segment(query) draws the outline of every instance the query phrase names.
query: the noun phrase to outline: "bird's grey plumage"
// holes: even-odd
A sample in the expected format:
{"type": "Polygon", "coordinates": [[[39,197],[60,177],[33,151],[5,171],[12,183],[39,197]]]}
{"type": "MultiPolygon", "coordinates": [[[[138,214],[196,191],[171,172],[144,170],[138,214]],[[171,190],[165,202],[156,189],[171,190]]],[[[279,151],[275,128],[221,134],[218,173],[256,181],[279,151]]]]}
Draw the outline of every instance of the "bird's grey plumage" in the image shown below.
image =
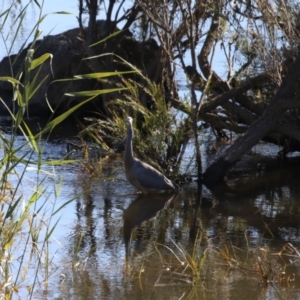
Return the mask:
{"type": "Polygon", "coordinates": [[[127,128],[127,134],[125,152],[125,157],[124,161],[125,165],[125,173],[128,180],[131,184],[144,193],[158,192],[162,191],[167,190],[177,191],[179,189],[177,184],[167,178],[160,172],[148,164],[141,161],[133,156],[132,143],[133,134],[132,123],[132,118],[128,116],[126,120],[127,128]]]}

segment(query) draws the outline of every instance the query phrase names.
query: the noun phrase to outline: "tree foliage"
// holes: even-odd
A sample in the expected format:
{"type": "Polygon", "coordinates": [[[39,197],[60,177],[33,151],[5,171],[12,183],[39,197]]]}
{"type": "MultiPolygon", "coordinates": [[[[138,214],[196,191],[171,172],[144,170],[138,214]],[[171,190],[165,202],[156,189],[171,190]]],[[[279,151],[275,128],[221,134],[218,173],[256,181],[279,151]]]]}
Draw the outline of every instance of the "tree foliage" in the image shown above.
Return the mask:
{"type": "MultiPolygon", "coordinates": [[[[89,13],[89,19],[86,40],[91,43],[110,34],[117,27],[122,31],[112,42],[108,42],[103,51],[114,52],[119,41],[129,32],[142,41],[153,39],[158,42],[160,54],[152,74],[149,69],[147,74],[151,81],[162,77],[162,86],[166,103],[185,113],[186,119],[193,131],[198,169],[198,176],[202,177],[202,169],[200,152],[199,121],[210,126],[216,134],[217,138],[229,139],[230,133],[243,134],[204,173],[203,180],[207,183],[222,180],[229,168],[259,141],[264,140],[282,146],[282,153],[286,153],[300,150],[299,118],[299,94],[300,64],[298,56],[300,7],[296,0],[235,1],[219,0],[198,1],[184,0],[147,1],[135,0],[128,8],[128,1],[101,1],[98,6],[96,0],[87,0],[84,5],[80,0],[80,21],[85,4],[89,13]],[[188,77],[190,93],[190,103],[183,103],[179,96],[178,77],[183,70],[188,77]],[[97,31],[96,12],[105,10],[107,18],[103,22],[101,32],[97,31]]],[[[112,62],[106,61],[106,67],[110,67],[112,62]]]]}

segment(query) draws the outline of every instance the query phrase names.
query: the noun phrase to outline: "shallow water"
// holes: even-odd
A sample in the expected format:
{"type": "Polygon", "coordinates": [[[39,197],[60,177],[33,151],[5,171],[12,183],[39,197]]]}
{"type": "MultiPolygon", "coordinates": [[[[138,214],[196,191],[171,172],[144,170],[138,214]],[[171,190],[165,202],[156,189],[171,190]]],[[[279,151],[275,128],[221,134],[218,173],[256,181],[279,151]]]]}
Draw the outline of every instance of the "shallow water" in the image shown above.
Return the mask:
{"type": "MultiPolygon", "coordinates": [[[[228,177],[228,185],[209,190],[204,187],[199,194],[195,183],[184,187],[178,195],[160,195],[144,196],[136,194],[135,190],[125,179],[121,157],[103,158],[96,163],[97,175],[91,178],[81,163],[52,167],[43,167],[44,173],[40,174],[39,180],[45,179],[44,184],[47,188],[46,197],[50,207],[56,201],[57,208],[73,198],[52,220],[52,225],[61,217],[51,240],[48,286],[41,279],[36,285],[33,299],[221,299],[300,299],[300,293],[300,232],[300,204],[299,163],[296,158],[283,162],[266,159],[262,162],[256,162],[257,157],[251,154],[244,159],[228,177]],[[203,264],[194,275],[188,263],[203,264]],[[53,193],[62,177],[61,193],[56,198],[53,193]],[[268,279],[263,282],[260,265],[268,279]],[[280,277],[284,269],[285,277],[280,277]]],[[[66,140],[60,137],[69,135],[73,127],[62,126],[52,137],[50,142],[42,141],[44,160],[61,159],[67,152],[66,140]]],[[[59,25],[50,34],[55,34],[77,26],[76,15],[77,7],[73,5],[75,12],[70,18],[74,25],[61,23],[70,20],[61,15],[52,15],[46,18],[50,25],[45,24],[44,33],[48,33],[55,23],[59,25]]],[[[26,171],[20,190],[26,199],[34,189],[37,181],[36,166],[30,166],[26,171]]],[[[275,147],[256,146],[254,150],[274,157],[279,149],[275,147]]],[[[46,0],[52,10],[71,10],[70,4],[66,2],[67,9],[46,0]]],[[[186,84],[186,79],[183,73],[178,79],[183,94],[186,84]]],[[[24,143],[24,138],[18,137],[16,145],[24,143]]],[[[12,184],[17,183],[18,177],[11,177],[12,184]]],[[[21,298],[26,299],[26,284],[21,298]]],[[[222,145],[212,148],[221,151],[222,145]]],[[[211,161],[204,159],[204,167],[211,161]]],[[[1,49],[0,57],[7,55],[1,49]]],[[[19,49],[20,44],[16,44],[14,51],[19,49]]],[[[202,147],[203,154],[209,148],[202,147]]],[[[21,166],[17,170],[20,174],[23,170],[21,166]]]]}
{"type": "MultiPolygon", "coordinates": [[[[285,161],[275,159],[278,149],[262,143],[245,157],[228,176],[226,184],[210,190],[204,186],[198,191],[196,182],[183,186],[179,194],[140,195],[126,180],[123,169],[122,154],[93,158],[93,176],[88,172],[80,151],[74,154],[72,158],[80,158],[79,162],[68,165],[44,166],[37,179],[36,165],[28,166],[19,191],[25,199],[29,198],[37,182],[44,180],[43,187],[47,188],[44,197],[48,205],[45,222],[53,204],[57,208],[70,201],[51,221],[52,225],[59,221],[51,238],[49,249],[49,263],[47,277],[42,267],[34,292],[34,299],[136,299],[296,299],[300,297],[300,211],[299,158],[292,157],[285,161]],[[61,192],[54,196],[61,179],[61,192]],[[267,158],[257,154],[268,154],[267,158]]],[[[49,141],[42,140],[43,160],[64,158],[68,150],[67,144],[76,140],[57,137],[66,135],[71,127],[65,125],[53,133],[49,141]]],[[[203,165],[209,164],[214,156],[224,150],[228,145],[219,145],[216,151],[211,151],[203,136],[203,165]]],[[[20,136],[16,140],[15,146],[22,145],[26,139],[20,136]]],[[[11,176],[11,184],[17,184],[18,176],[11,176]]],[[[25,288],[20,294],[26,299],[27,293],[25,288]]],[[[22,174],[23,168],[21,164],[16,171],[22,174]]],[[[9,131],[1,122],[2,130],[9,131]]],[[[35,153],[31,158],[36,159],[35,153]]]]}
{"type": "MultiPolygon", "coordinates": [[[[285,193],[279,193],[274,189],[270,189],[265,193],[252,191],[247,193],[235,192],[222,192],[222,196],[214,195],[208,191],[204,191],[202,199],[192,187],[184,188],[179,195],[137,195],[121,174],[113,181],[99,180],[86,180],[89,192],[72,204],[67,213],[72,216],[61,237],[65,251],[62,255],[62,272],[66,278],[57,287],[57,296],[68,299],[78,299],[83,296],[87,299],[216,299],[224,298],[237,299],[263,299],[298,298],[300,290],[299,271],[299,256],[289,247],[284,251],[291,256],[270,255],[282,250],[288,242],[299,251],[299,209],[297,203],[299,192],[294,190],[287,200],[285,193]],[[195,261],[200,261],[206,255],[198,279],[193,278],[192,273],[187,266],[187,256],[184,251],[191,253],[195,244],[195,261]],[[264,262],[272,265],[274,269],[272,282],[263,283],[258,267],[258,256],[264,262]],[[82,233],[84,234],[79,248],[77,260],[81,262],[77,270],[71,270],[70,263],[73,249],[82,233]],[[281,271],[286,265],[286,278],[295,274],[295,280],[278,282],[281,271]],[[127,260],[126,255],[127,242],[128,246],[127,260]]],[[[114,162],[121,167],[121,162],[114,162]]],[[[287,191],[287,186],[281,189],[287,191]]]]}
{"type": "MultiPolygon", "coordinates": [[[[93,162],[98,174],[91,178],[82,163],[53,167],[44,167],[52,176],[46,175],[47,194],[49,203],[56,201],[58,207],[70,199],[74,199],[53,219],[53,223],[61,217],[53,235],[50,248],[51,257],[50,274],[47,287],[41,281],[36,285],[34,294],[37,299],[133,299],[297,299],[300,295],[300,214],[299,202],[300,190],[298,173],[299,165],[296,158],[283,162],[265,159],[265,163],[249,164],[259,158],[252,154],[245,158],[228,177],[227,184],[212,190],[203,187],[200,193],[195,183],[183,187],[179,194],[141,195],[126,181],[123,170],[122,156],[105,157],[93,162]],[[54,189],[61,177],[63,179],[60,195],[54,199],[54,189]],[[198,266],[196,271],[192,271],[193,264],[198,266]],[[245,174],[246,167],[251,170],[245,174]],[[266,280],[262,280],[263,272],[266,280]]],[[[64,156],[67,151],[66,143],[60,139],[50,142],[42,141],[45,159],[56,159],[64,156]]],[[[29,168],[26,172],[23,191],[26,195],[26,181],[34,182],[36,174],[35,170],[29,168]]],[[[266,146],[268,150],[272,152],[271,146],[266,146]]],[[[18,142],[22,143],[22,138],[18,137],[18,142]]]]}

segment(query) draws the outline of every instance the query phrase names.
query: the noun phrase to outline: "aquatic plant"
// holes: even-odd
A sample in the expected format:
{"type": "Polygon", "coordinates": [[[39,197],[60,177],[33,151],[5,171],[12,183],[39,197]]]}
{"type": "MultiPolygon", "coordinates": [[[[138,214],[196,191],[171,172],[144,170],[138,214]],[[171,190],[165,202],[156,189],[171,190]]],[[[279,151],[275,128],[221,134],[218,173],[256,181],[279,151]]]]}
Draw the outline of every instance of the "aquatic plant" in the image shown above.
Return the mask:
{"type": "MultiPolygon", "coordinates": [[[[134,151],[139,158],[154,166],[169,176],[174,177],[178,172],[181,166],[183,156],[189,139],[186,121],[177,116],[175,112],[170,110],[164,98],[162,87],[150,81],[139,72],[135,67],[131,66],[144,80],[144,86],[133,80],[124,80],[121,86],[127,90],[123,94],[123,99],[115,99],[108,102],[107,106],[110,112],[111,117],[109,119],[95,118],[86,118],[92,123],[81,131],[80,136],[82,140],[88,138],[103,149],[108,150],[112,153],[119,152],[123,149],[125,144],[126,128],[125,120],[127,116],[133,117],[134,137],[134,151]],[[156,111],[151,111],[140,102],[139,95],[140,88],[146,93],[156,111]]],[[[181,173],[186,173],[190,171],[186,170],[181,170],[181,173]]]]}
{"type": "MultiPolygon", "coordinates": [[[[11,119],[11,129],[9,133],[0,132],[1,151],[0,166],[0,232],[1,236],[0,245],[0,299],[11,299],[16,295],[22,298],[33,299],[37,286],[46,293],[50,277],[56,274],[58,268],[54,263],[55,252],[51,243],[55,240],[53,236],[63,208],[74,199],[68,199],[62,203],[57,203],[61,188],[62,182],[55,170],[55,166],[76,162],[76,160],[68,160],[64,158],[56,160],[45,160],[43,156],[43,137],[80,107],[93,99],[97,95],[118,90],[121,88],[89,92],[79,92],[66,95],[76,97],[82,96],[88,98],[58,116],[54,116],[37,134],[33,133],[27,123],[28,105],[34,94],[38,91],[48,75],[39,81],[43,64],[52,64],[52,54],[46,53],[39,57],[34,56],[35,44],[41,33],[39,26],[46,16],[42,16],[42,8],[38,1],[32,1],[27,4],[16,17],[15,22],[16,26],[12,38],[12,44],[8,46],[8,39],[1,30],[5,26],[14,10],[17,1],[13,1],[10,6],[0,16],[0,33],[2,41],[6,48],[11,70],[11,76],[1,76],[0,81],[11,85],[13,93],[10,106],[1,98],[1,103],[6,109],[11,119]],[[40,13],[38,22],[34,26],[29,37],[24,43],[19,52],[12,61],[11,51],[23,25],[24,17],[30,4],[36,5],[40,13]],[[33,40],[25,58],[23,62],[23,66],[17,74],[13,74],[13,66],[24,48],[26,43],[33,35],[33,40]],[[53,178],[53,185],[49,185],[46,180],[49,176],[53,178]],[[16,137],[21,133],[22,137],[16,137]],[[30,170],[30,176],[27,175],[30,170]]],[[[88,74],[81,77],[66,79],[70,81],[93,76],[88,74]]],[[[97,74],[97,78],[110,76],[113,74],[97,74]]]]}
{"type": "MultiPolygon", "coordinates": [[[[203,299],[203,296],[215,292],[220,293],[224,287],[226,291],[229,282],[239,285],[239,282],[247,282],[258,286],[262,285],[271,285],[280,288],[292,287],[295,284],[296,276],[294,267],[299,264],[300,256],[299,250],[292,243],[287,243],[277,252],[273,251],[266,245],[251,246],[245,233],[245,247],[240,248],[233,244],[228,238],[221,236],[215,236],[214,239],[220,240],[215,244],[212,240],[207,238],[206,233],[204,228],[198,230],[195,238],[192,243],[189,236],[190,243],[186,241],[174,241],[171,237],[166,238],[165,243],[161,243],[161,236],[152,237],[150,243],[148,242],[146,247],[139,246],[139,249],[145,249],[132,254],[130,258],[126,261],[125,268],[127,272],[124,273],[126,279],[131,282],[138,280],[142,290],[144,285],[151,282],[154,288],[160,289],[171,287],[174,289],[184,286],[185,288],[181,290],[181,296],[187,299],[203,299]]],[[[154,227],[163,226],[158,220],[152,222],[154,227]]],[[[144,226],[146,232],[152,231],[150,224],[144,226]]],[[[134,243],[137,234],[133,231],[132,243],[134,243]]],[[[166,223],[171,223],[168,217],[166,223]]],[[[177,229],[182,231],[184,228],[177,229]]]]}

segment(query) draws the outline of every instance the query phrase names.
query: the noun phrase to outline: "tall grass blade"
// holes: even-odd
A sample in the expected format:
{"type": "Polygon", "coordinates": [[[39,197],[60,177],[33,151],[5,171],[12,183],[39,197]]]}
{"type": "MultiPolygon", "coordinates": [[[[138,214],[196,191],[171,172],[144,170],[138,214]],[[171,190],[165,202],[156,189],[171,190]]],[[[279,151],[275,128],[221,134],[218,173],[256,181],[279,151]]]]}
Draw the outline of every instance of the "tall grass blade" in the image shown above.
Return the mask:
{"type": "Polygon", "coordinates": [[[28,102],[40,88],[41,86],[48,77],[50,75],[45,76],[42,80],[41,79],[38,85],[34,86],[37,79],[39,79],[38,77],[40,72],[37,72],[35,75],[35,76],[29,86],[29,90],[28,99],[27,98],[28,102]]]}
{"type": "Polygon", "coordinates": [[[62,217],[58,218],[58,219],[54,225],[51,229],[47,234],[45,238],[45,242],[47,242],[49,238],[50,238],[52,234],[59,222],[61,218],[62,217]]]}
{"type": "Polygon", "coordinates": [[[54,216],[56,214],[60,211],[66,206],[72,202],[79,197],[77,196],[67,201],[63,204],[57,209],[54,211],[52,215],[54,216]]]}
{"type": "Polygon", "coordinates": [[[48,58],[52,59],[53,57],[54,56],[50,53],[46,53],[37,58],[31,61],[29,68],[30,71],[35,69],[37,67],[41,65],[47,60],[48,60],[48,58]]]}
{"type": "Polygon", "coordinates": [[[120,31],[117,31],[111,34],[105,38],[95,43],[90,45],[90,47],[92,47],[102,43],[108,40],[109,39],[110,39],[120,34],[122,31],[118,30],[120,31]]]}
{"type": "MultiPolygon", "coordinates": [[[[7,14],[10,10],[10,8],[4,11],[5,12],[0,13],[0,17],[1,19],[4,15],[8,15],[7,14]]],[[[5,23],[2,23],[2,27],[4,24],[5,23]]]]}
{"type": "Polygon", "coordinates": [[[57,117],[48,123],[40,133],[41,134],[47,133],[52,131],[54,127],[61,123],[63,121],[74,112],[80,108],[82,106],[94,99],[96,96],[107,93],[124,90],[127,88],[114,88],[116,89],[111,89],[92,91],[80,92],[68,93],[64,95],[71,96],[85,96],[92,95],[92,97],[91,97],[69,109],[69,110],[57,117]]]}
{"type": "Polygon", "coordinates": [[[25,15],[26,10],[29,4],[29,2],[23,9],[20,13],[18,17],[17,18],[19,21],[19,23],[15,31],[15,33],[12,41],[11,46],[8,52],[8,54],[10,54],[17,38],[18,37],[21,26],[22,26],[25,15]]]}
{"type": "Polygon", "coordinates": [[[21,196],[17,199],[16,199],[14,204],[9,207],[6,213],[4,218],[5,220],[11,217],[16,208],[17,207],[18,207],[20,202],[22,198],[22,196],[21,196]]]}
{"type": "Polygon", "coordinates": [[[79,79],[95,79],[107,77],[116,76],[124,75],[129,74],[136,73],[136,71],[132,70],[134,71],[113,72],[101,72],[88,74],[76,75],[75,74],[74,78],[79,79]]]}
{"type": "Polygon", "coordinates": [[[54,191],[56,199],[57,197],[58,199],[58,197],[60,194],[62,186],[63,180],[62,182],[62,178],[61,177],[57,186],[54,191]]]}
{"type": "MultiPolygon", "coordinates": [[[[64,94],[67,96],[76,97],[95,97],[104,94],[109,93],[116,92],[128,89],[126,88],[113,88],[111,89],[96,90],[90,91],[84,91],[68,93],[64,94]]],[[[89,100],[91,100],[90,98],[89,100]]]]}
{"type": "Polygon", "coordinates": [[[12,77],[6,76],[0,76],[0,81],[3,81],[12,83],[14,87],[14,84],[19,85],[23,86],[22,85],[21,82],[18,80],[12,77]]]}
{"type": "Polygon", "coordinates": [[[39,9],[43,9],[42,8],[37,0],[34,0],[34,2],[38,7],[39,9]]]}

